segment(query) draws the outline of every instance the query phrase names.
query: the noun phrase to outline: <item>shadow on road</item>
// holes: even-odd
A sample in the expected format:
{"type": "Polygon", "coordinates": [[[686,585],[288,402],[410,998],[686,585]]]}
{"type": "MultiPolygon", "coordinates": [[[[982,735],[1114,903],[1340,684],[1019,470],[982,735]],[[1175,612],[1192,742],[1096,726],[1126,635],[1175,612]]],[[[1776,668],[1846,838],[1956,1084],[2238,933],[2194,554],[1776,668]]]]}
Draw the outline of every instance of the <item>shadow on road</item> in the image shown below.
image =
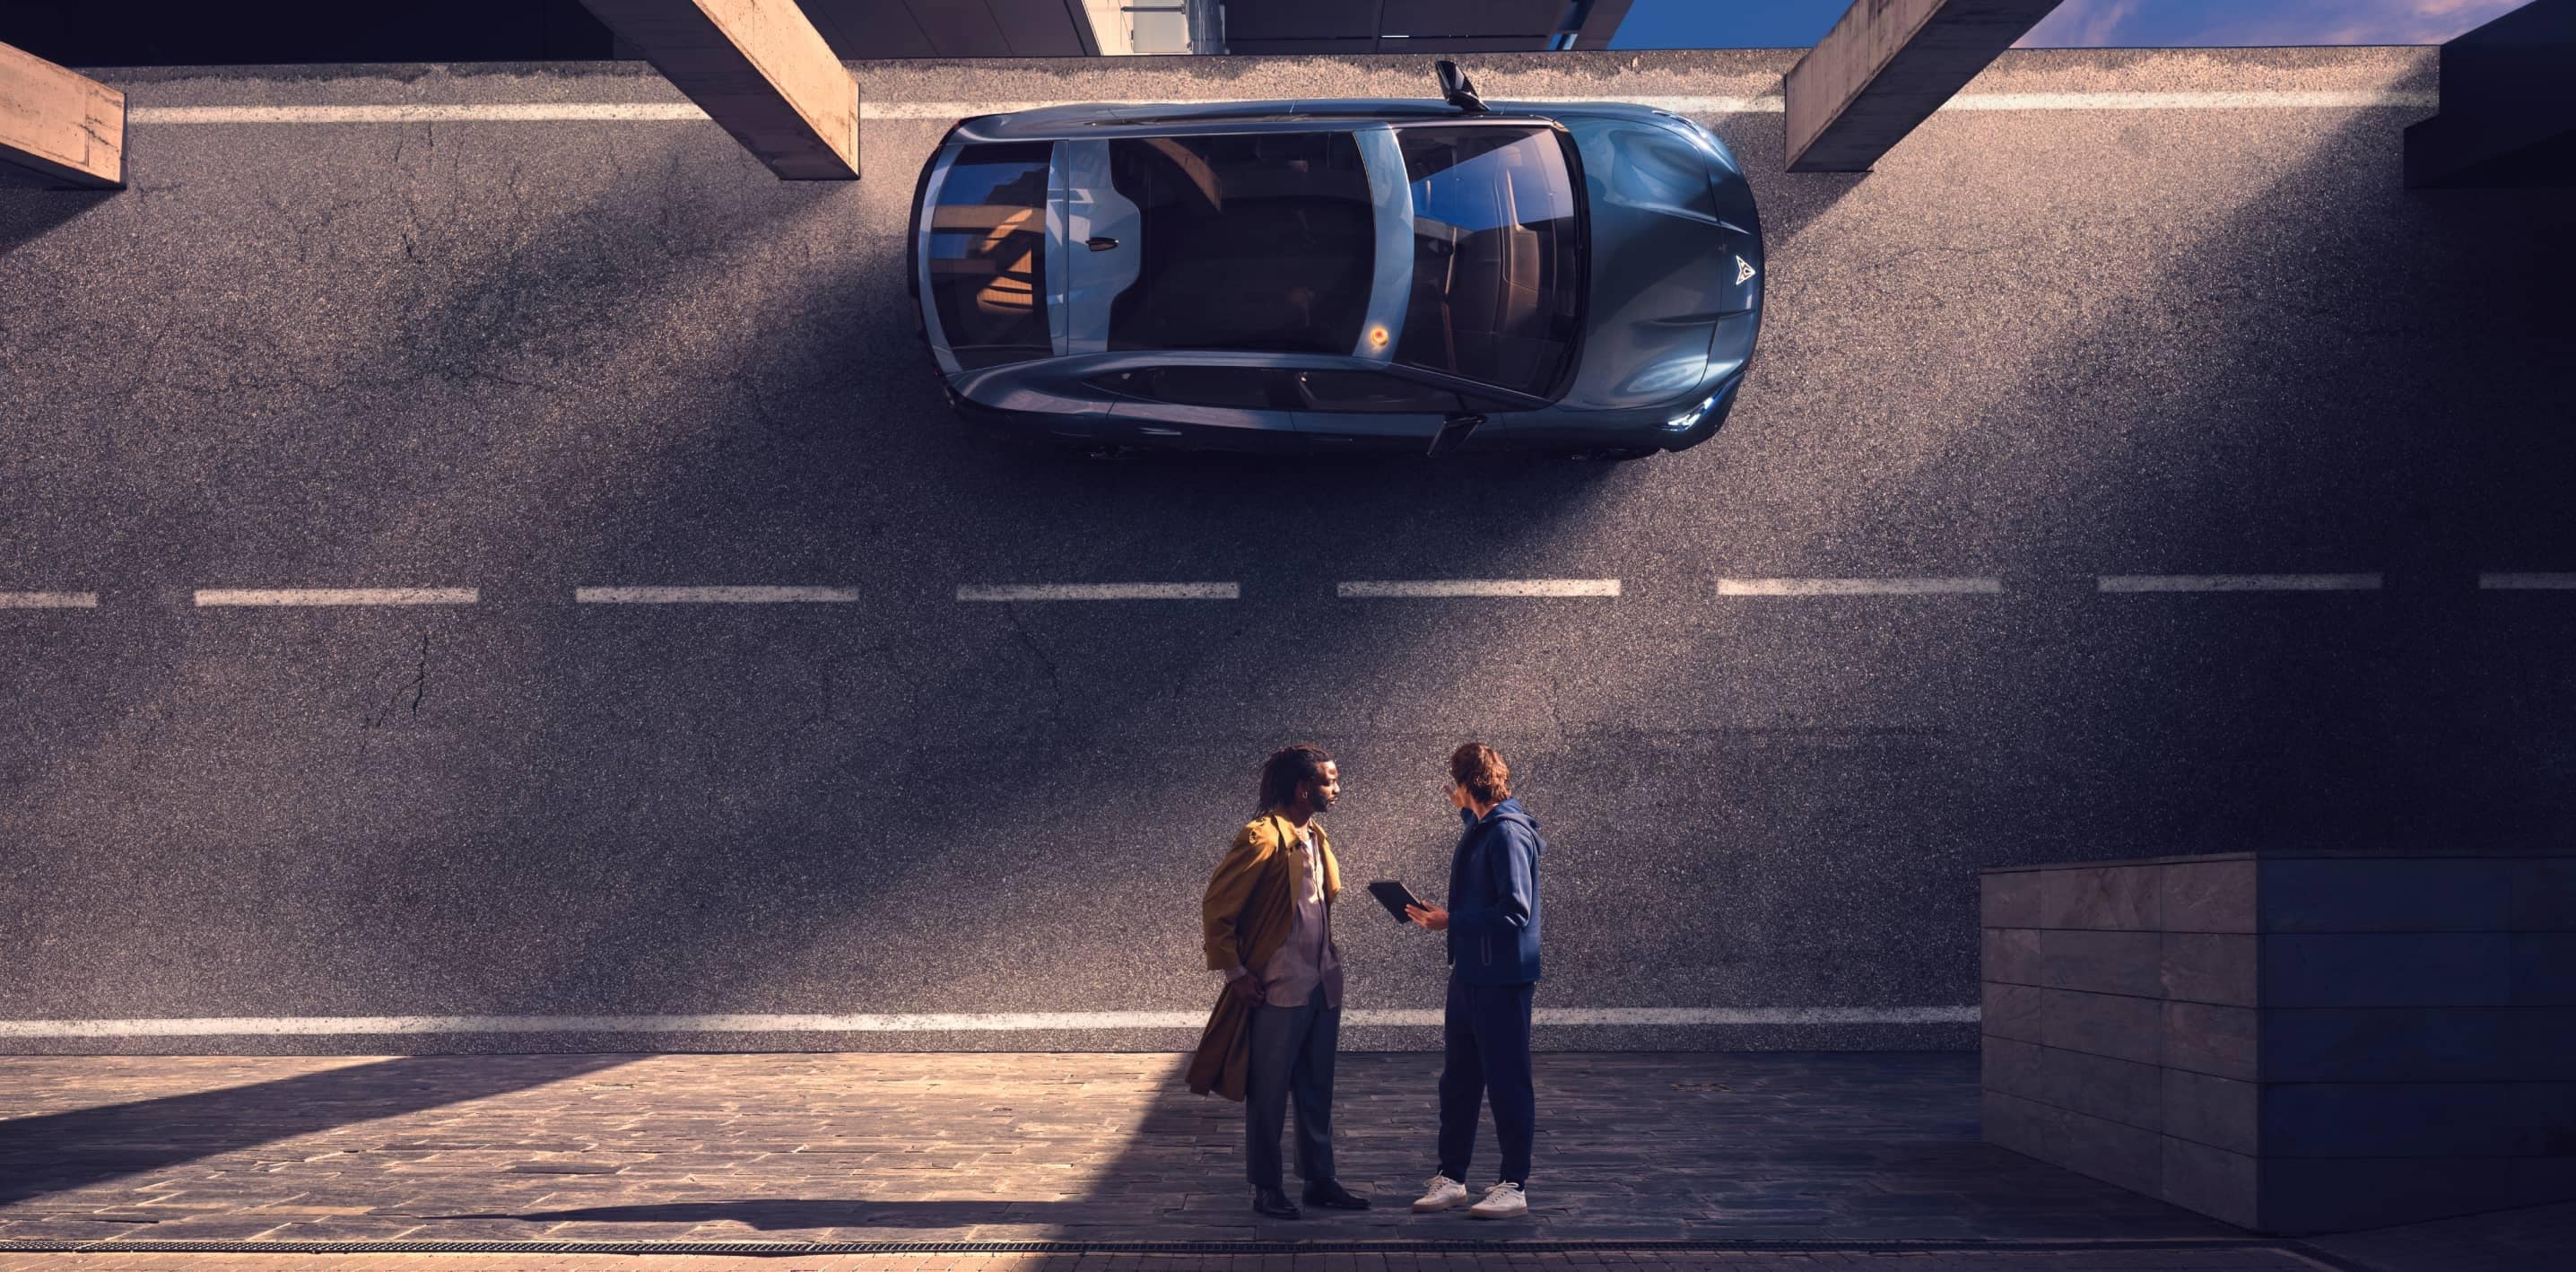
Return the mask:
{"type": "Polygon", "coordinates": [[[500,1057],[409,1057],[346,1066],[269,1082],[0,1121],[0,1206],[344,1127],[514,1092],[626,1064],[632,1056],[555,1054],[500,1057]]]}
{"type": "Polygon", "coordinates": [[[116,196],[118,191],[69,188],[46,176],[0,163],[0,254],[5,254],[32,241],[116,196]]]}

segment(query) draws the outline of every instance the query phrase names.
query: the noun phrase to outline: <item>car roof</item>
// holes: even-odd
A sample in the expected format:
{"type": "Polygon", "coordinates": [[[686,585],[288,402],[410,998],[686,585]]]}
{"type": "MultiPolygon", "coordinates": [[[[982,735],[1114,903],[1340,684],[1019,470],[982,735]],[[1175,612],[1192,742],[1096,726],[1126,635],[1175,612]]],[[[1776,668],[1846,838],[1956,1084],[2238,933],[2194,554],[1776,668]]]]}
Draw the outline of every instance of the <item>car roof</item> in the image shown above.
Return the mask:
{"type": "MultiPolygon", "coordinates": [[[[1569,114],[1594,113],[1595,103],[1496,103],[1494,113],[1469,115],[1439,100],[1347,98],[1217,102],[1145,103],[1076,103],[961,120],[955,139],[967,142],[1065,140],[1094,137],[1261,131],[1313,131],[1437,121],[1476,123],[1547,123],[1569,114]]],[[[1604,103],[1616,111],[1645,109],[1604,103]]]]}

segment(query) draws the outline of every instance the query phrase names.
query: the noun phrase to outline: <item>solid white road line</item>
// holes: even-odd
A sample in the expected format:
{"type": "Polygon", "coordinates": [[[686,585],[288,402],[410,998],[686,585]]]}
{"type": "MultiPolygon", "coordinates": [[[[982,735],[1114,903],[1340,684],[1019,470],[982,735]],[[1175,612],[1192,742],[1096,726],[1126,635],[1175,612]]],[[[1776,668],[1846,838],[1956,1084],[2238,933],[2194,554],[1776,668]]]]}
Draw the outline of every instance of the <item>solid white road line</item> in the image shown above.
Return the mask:
{"type": "Polygon", "coordinates": [[[2331,573],[2317,574],[2130,575],[2107,575],[2098,577],[2098,591],[2106,593],[2255,592],[2284,591],[2373,591],[2381,589],[2384,577],[2378,573],[2331,573]]]}
{"type": "Polygon", "coordinates": [[[96,608],[98,604],[97,594],[84,592],[0,591],[0,608],[96,608]]]}
{"type": "MultiPolygon", "coordinates": [[[[1203,1010],[999,1013],[626,1015],[620,1016],[410,1016],[0,1020],[0,1038],[34,1039],[253,1036],[586,1033],[895,1033],[1134,1029],[1198,1029],[1206,1023],[1203,1010]]],[[[1980,1019],[1974,1005],[1858,1008],[1542,1008],[1533,1013],[1539,1025],[1608,1027],[1966,1023],[1980,1019]]],[[[1346,1025],[1439,1028],[1444,1015],[1439,1009],[1358,1009],[1345,1014],[1346,1025]]]]}
{"type": "Polygon", "coordinates": [[[1622,593],[1620,579],[1595,579],[1356,581],[1337,584],[1338,597],[1363,599],[1485,597],[1619,597],[1622,593]]]}
{"type": "Polygon", "coordinates": [[[1763,596],[1990,594],[1999,594],[2004,590],[1999,579],[1974,577],[1885,577],[1877,578],[1720,578],[1717,582],[1718,595],[1763,596]]]}
{"type": "Polygon", "coordinates": [[[695,103],[553,103],[433,104],[357,104],[290,106],[141,107],[128,110],[128,122],[140,124],[278,124],[578,121],[585,120],[645,122],[704,121],[709,118],[695,103]]]}
{"type": "Polygon", "coordinates": [[[2406,107],[2435,108],[2440,103],[2437,92],[2362,88],[2358,90],[2281,90],[2064,93],[1983,93],[1955,95],[1943,104],[1941,110],[2059,111],[2066,110],[2147,110],[2340,109],[2406,107]]]}
{"type": "MultiPolygon", "coordinates": [[[[559,121],[659,122],[706,121],[704,111],[688,102],[629,103],[533,102],[466,104],[363,104],[284,106],[141,106],[128,108],[128,122],[142,125],[203,124],[387,124],[559,121]]],[[[2316,91],[2284,90],[2197,92],[1985,93],[1956,95],[1940,106],[1943,111],[2246,110],[2286,109],[2435,108],[2439,99],[2431,92],[2365,89],[2316,91]]],[[[942,120],[1066,105],[1197,105],[1237,98],[1097,98],[1076,100],[861,102],[861,119],[942,120]]],[[[1693,115],[1782,112],[1785,101],[1776,94],[1748,96],[1515,97],[1511,100],[1564,104],[1591,101],[1617,101],[1693,115]]]]}
{"type": "Polygon", "coordinates": [[[2479,588],[2487,590],[2576,590],[2576,572],[2487,572],[2479,575],[2479,588]]]}
{"type": "Polygon", "coordinates": [[[639,587],[576,587],[576,603],[615,604],[668,604],[691,603],[746,604],[787,603],[848,603],[860,600],[858,588],[796,586],[647,586],[639,587]]]}
{"type": "Polygon", "coordinates": [[[479,590],[471,588],[331,588],[323,589],[199,589],[193,594],[196,606],[362,606],[385,605],[468,605],[478,603],[479,590]]]}
{"type": "MultiPolygon", "coordinates": [[[[1543,1008],[1535,1010],[1535,1023],[1584,1026],[1696,1026],[1729,1025],[1969,1023],[1980,1020],[1979,1006],[1952,1006],[1837,1008],[1632,1008],[1617,1009],[1543,1008]]],[[[1424,1020],[1425,1024],[1439,1025],[1439,1020],[1424,1020]]],[[[1423,1012],[1426,1017],[1439,1013],[1423,1012]]]]}
{"type": "Polygon", "coordinates": [[[959,602],[1112,601],[1123,600],[1240,600],[1238,583],[1215,583],[1044,584],[1040,585],[960,585],[955,596],[959,602]]]}

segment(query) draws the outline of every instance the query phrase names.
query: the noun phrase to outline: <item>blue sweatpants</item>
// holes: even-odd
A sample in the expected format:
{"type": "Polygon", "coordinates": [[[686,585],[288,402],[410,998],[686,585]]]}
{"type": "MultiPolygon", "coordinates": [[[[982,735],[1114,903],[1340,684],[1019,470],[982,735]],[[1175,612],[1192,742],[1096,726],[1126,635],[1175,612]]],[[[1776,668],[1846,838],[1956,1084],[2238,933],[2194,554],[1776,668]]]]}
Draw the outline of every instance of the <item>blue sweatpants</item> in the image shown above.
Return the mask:
{"type": "Polygon", "coordinates": [[[1438,1084],[1440,1111],[1438,1146],[1441,1174],[1465,1183],[1477,1135],[1480,1106],[1490,1099],[1502,1154],[1499,1180],[1526,1185],[1533,1152],[1535,1104],[1531,1048],[1531,1020],[1535,984],[1466,985],[1453,974],[1448,985],[1444,1015],[1444,1065],[1438,1084]]]}

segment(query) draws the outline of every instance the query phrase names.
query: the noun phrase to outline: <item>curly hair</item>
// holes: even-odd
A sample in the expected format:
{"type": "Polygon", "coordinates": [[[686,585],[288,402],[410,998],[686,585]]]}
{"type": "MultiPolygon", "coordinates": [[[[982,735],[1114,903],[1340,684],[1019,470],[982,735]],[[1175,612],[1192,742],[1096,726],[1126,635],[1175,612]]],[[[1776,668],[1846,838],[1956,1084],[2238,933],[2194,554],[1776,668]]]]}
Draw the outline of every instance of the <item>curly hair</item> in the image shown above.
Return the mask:
{"type": "Polygon", "coordinates": [[[1281,749],[1269,755],[1262,765],[1259,783],[1257,811],[1267,811],[1294,803],[1302,784],[1323,782],[1323,765],[1333,762],[1333,757],[1322,748],[1310,743],[1299,743],[1281,749]]]}
{"type": "Polygon", "coordinates": [[[1449,759],[1449,771],[1453,781],[1464,787],[1469,795],[1480,804],[1498,803],[1511,796],[1509,781],[1510,770],[1500,754],[1488,745],[1478,742],[1467,742],[1456,748],[1449,759]]]}

